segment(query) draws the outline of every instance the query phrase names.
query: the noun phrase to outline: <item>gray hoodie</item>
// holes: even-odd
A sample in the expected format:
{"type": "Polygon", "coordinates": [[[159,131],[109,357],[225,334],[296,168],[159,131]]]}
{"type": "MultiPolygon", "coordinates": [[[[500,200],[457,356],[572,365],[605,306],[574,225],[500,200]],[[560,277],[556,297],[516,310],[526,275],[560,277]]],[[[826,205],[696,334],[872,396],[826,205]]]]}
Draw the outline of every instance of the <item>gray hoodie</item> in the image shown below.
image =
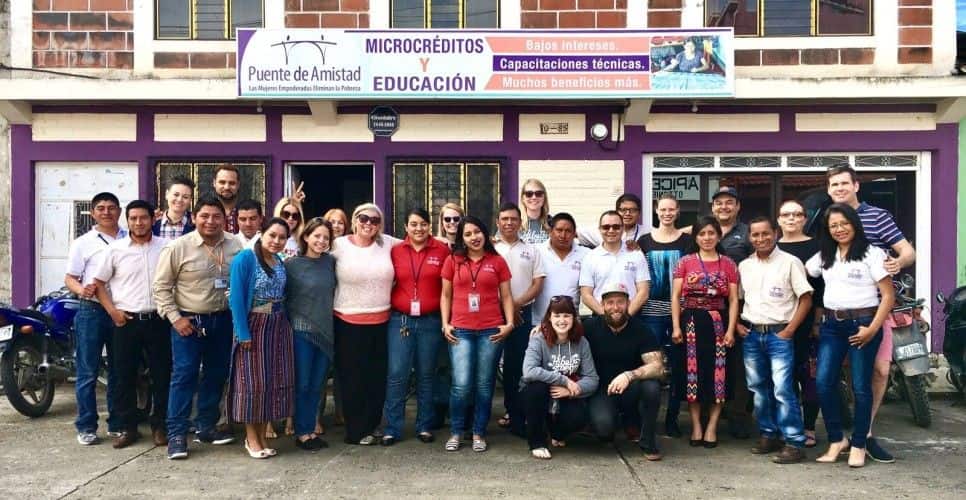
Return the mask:
{"type": "Polygon", "coordinates": [[[523,374],[521,380],[521,387],[530,382],[543,382],[550,385],[565,386],[568,378],[575,380],[580,388],[579,398],[589,397],[597,390],[599,380],[588,341],[584,337],[576,344],[570,342],[549,346],[541,334],[530,337],[523,364],[523,374]]]}

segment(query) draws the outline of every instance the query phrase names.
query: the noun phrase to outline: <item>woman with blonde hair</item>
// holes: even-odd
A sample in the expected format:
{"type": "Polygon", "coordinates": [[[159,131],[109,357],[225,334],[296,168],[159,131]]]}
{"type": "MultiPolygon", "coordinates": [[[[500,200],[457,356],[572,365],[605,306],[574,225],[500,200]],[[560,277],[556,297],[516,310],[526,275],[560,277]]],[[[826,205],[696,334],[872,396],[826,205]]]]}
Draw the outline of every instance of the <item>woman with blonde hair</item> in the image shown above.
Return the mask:
{"type": "Polygon", "coordinates": [[[457,204],[449,202],[443,205],[440,209],[438,220],[438,229],[437,236],[449,242],[450,248],[457,241],[458,226],[462,218],[465,214],[464,210],[457,204]]]}
{"type": "Polygon", "coordinates": [[[550,229],[549,222],[549,203],[546,187],[540,180],[531,178],[526,180],[522,185],[520,195],[520,206],[524,209],[526,217],[519,233],[521,239],[528,244],[538,244],[546,242],[549,238],[550,229]]]}
{"type": "Polygon", "coordinates": [[[348,216],[341,208],[333,208],[325,212],[324,216],[322,217],[332,225],[333,232],[332,237],[333,241],[337,238],[344,236],[349,225],[348,222],[348,216]]]}
{"type": "Polygon", "coordinates": [[[274,216],[285,220],[290,230],[290,235],[280,256],[285,259],[298,255],[299,247],[299,240],[304,223],[304,217],[301,203],[296,198],[290,197],[282,197],[276,204],[274,210],[274,216]]]}

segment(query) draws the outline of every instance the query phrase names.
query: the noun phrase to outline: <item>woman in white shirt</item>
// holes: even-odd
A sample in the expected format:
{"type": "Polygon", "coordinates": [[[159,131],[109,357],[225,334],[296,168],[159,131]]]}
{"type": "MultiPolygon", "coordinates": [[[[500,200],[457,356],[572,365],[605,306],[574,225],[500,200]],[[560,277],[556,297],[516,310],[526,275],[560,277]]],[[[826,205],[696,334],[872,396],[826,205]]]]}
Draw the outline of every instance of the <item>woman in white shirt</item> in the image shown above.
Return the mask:
{"type": "Polygon", "coordinates": [[[871,245],[867,239],[857,212],[851,206],[835,203],[826,210],[823,217],[824,224],[819,235],[820,251],[807,261],[806,268],[811,277],[822,276],[826,284],[824,299],[825,310],[819,338],[817,385],[823,414],[830,444],[827,452],[818,458],[818,462],[831,463],[836,461],[840,453],[849,450],[849,467],[863,467],[865,462],[865,444],[871,421],[872,398],[871,379],[875,357],[881,340],[881,327],[894,303],[894,291],[889,273],[884,268],[885,252],[871,245]],[[855,403],[853,432],[850,441],[843,436],[838,387],[842,363],[848,355],[855,403]]]}

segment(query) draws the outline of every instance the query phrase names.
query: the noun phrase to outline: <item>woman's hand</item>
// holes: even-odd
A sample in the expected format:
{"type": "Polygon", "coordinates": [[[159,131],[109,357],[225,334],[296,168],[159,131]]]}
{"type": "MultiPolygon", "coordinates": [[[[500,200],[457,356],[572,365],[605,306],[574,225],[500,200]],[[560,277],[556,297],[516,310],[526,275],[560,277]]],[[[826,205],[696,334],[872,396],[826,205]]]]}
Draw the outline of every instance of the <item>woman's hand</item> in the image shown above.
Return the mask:
{"type": "Polygon", "coordinates": [[[574,381],[568,378],[567,381],[566,386],[572,396],[572,397],[576,397],[580,395],[581,391],[580,386],[574,381]]]}
{"type": "Polygon", "coordinates": [[[735,343],[735,336],[733,331],[729,331],[725,334],[724,339],[725,345],[728,347],[734,347],[735,343]]]}
{"type": "Polygon", "coordinates": [[[849,344],[860,349],[871,341],[878,332],[870,329],[868,326],[860,326],[856,334],[849,337],[849,344]]]}
{"type": "Polygon", "coordinates": [[[513,329],[513,324],[503,324],[498,327],[497,333],[489,337],[492,343],[497,343],[502,341],[509,336],[513,329]]]}
{"type": "Polygon", "coordinates": [[[683,342],[683,336],[680,327],[675,326],[672,331],[672,343],[679,344],[683,342]]]}
{"type": "Polygon", "coordinates": [[[550,389],[550,394],[553,399],[561,399],[571,397],[571,393],[569,389],[565,387],[559,386],[552,386],[550,389]]]}
{"type": "Polygon", "coordinates": [[[455,335],[455,328],[451,325],[443,325],[442,329],[444,337],[449,343],[454,345],[458,343],[458,339],[455,335]]]}

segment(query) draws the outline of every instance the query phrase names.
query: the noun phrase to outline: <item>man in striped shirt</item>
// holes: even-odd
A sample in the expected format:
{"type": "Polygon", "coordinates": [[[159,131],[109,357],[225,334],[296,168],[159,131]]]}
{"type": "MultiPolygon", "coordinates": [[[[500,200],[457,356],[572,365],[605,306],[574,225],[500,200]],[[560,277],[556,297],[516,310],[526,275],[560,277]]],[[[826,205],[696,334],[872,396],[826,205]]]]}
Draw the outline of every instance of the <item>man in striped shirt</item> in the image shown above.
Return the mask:
{"type": "MultiPolygon", "coordinates": [[[[855,170],[848,163],[831,166],[827,171],[828,193],[834,202],[848,204],[858,212],[865,234],[870,243],[886,251],[885,269],[893,276],[914,263],[916,257],[915,250],[898,227],[892,215],[886,210],[859,201],[857,196],[860,186],[855,170]]],[[[875,362],[872,380],[873,400],[872,416],[873,420],[882,402],[887,385],[893,351],[892,332],[894,323],[890,316],[883,325],[883,338],[875,362]]],[[[894,457],[880,446],[872,437],[870,432],[866,448],[868,455],[874,460],[885,463],[894,463],[894,457]]]]}

